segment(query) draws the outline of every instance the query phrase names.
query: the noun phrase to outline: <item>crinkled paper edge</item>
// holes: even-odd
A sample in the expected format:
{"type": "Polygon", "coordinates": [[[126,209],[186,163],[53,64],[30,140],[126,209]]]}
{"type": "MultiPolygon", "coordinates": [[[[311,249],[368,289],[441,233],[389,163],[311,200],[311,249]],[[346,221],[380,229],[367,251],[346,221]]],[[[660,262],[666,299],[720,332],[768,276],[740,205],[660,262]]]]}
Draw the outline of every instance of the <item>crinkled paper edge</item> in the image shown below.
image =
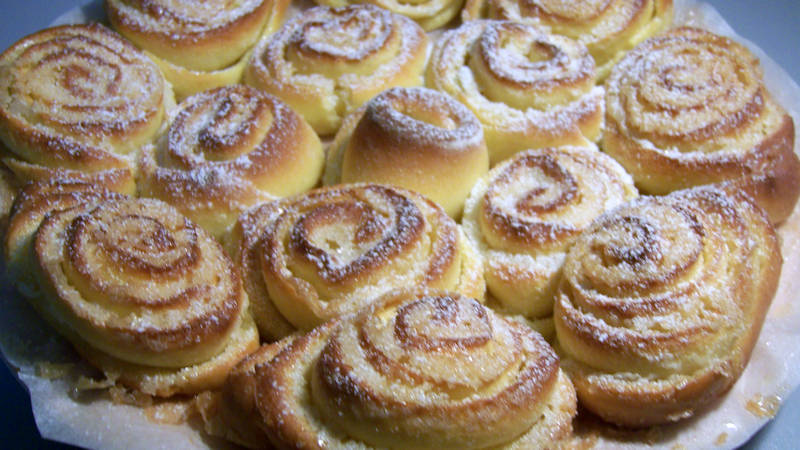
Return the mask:
{"type": "MultiPolygon", "coordinates": [[[[0,317],[0,346],[8,363],[19,370],[17,375],[30,392],[33,414],[40,432],[44,438],[89,448],[119,449],[196,448],[218,448],[225,445],[188,425],[172,425],[156,424],[148,419],[141,408],[116,404],[104,399],[81,401],[71,395],[72,384],[62,379],[47,379],[37,375],[37,362],[44,361],[80,365],[79,360],[69,346],[51,332],[5,280],[0,290],[4,312],[0,317]]],[[[779,288],[748,367],[731,391],[711,410],[689,421],[661,430],[658,441],[649,443],[652,448],[733,448],[746,442],[768,421],[769,417],[759,417],[748,411],[747,403],[758,398],[785,399],[800,383],[800,372],[792,369],[800,366],[800,355],[797,344],[800,340],[800,307],[792,301],[794,293],[800,290],[800,207],[780,229],[784,259],[784,266],[779,288]]],[[[764,69],[767,86],[776,99],[790,112],[796,123],[800,123],[800,87],[772,60],[759,48],[736,34],[712,6],[691,0],[675,0],[676,23],[698,26],[733,38],[749,47],[760,59],[764,69]]],[[[55,23],[83,23],[104,17],[101,1],[94,0],[63,15],[55,23]]],[[[617,441],[607,437],[598,437],[596,447],[637,448],[644,444],[617,441]]],[[[800,144],[796,143],[795,152],[800,154],[800,144]]]]}

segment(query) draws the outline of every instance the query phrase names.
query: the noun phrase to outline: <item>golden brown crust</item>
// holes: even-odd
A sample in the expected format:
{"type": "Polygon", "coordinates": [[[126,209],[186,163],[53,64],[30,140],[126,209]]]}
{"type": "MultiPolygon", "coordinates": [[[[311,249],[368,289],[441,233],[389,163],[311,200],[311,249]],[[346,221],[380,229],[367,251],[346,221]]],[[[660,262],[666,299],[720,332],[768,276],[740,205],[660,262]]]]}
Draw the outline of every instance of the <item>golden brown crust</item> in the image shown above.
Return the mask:
{"type": "Polygon", "coordinates": [[[614,64],[628,51],[642,41],[667,28],[672,23],[673,7],[673,0],[617,0],[565,2],[558,0],[468,0],[461,15],[464,22],[485,17],[533,24],[552,33],[566,36],[585,44],[597,63],[599,80],[605,79],[614,64]]]}
{"type": "Polygon", "coordinates": [[[595,148],[561,147],[525,151],[492,169],[473,189],[467,202],[463,223],[467,235],[473,240],[484,258],[484,269],[488,291],[498,300],[502,311],[513,314],[521,314],[531,319],[543,318],[552,314],[552,299],[566,253],[579,234],[604,212],[634,198],[637,194],[631,178],[618,163],[595,148]]]}
{"type": "Polygon", "coordinates": [[[489,159],[480,124],[469,110],[447,95],[425,88],[394,88],[382,92],[346,119],[329,147],[323,183],[327,184],[365,182],[392,184],[421,193],[437,203],[453,218],[460,217],[464,202],[475,181],[488,170],[489,159]],[[460,175],[456,178],[452,177],[453,172],[460,175]]]}
{"type": "Polygon", "coordinates": [[[233,230],[231,242],[235,261],[242,269],[245,289],[253,305],[252,309],[263,336],[275,340],[297,329],[308,330],[328,319],[357,310],[392,288],[419,284],[458,291],[482,299],[484,287],[480,261],[458,225],[437,206],[418,194],[398,188],[380,185],[356,184],[329,187],[315,190],[300,196],[255,207],[242,215],[233,230]]]}
{"type": "Polygon", "coordinates": [[[36,232],[33,243],[35,257],[45,292],[42,305],[49,315],[73,330],[91,345],[119,359],[137,364],[173,368],[194,364],[209,359],[225,346],[229,336],[239,323],[242,309],[246,309],[247,300],[243,295],[239,276],[220,246],[206,233],[165,203],[148,199],[123,199],[80,206],[48,214],[36,232]]]}
{"type": "Polygon", "coordinates": [[[689,417],[726,391],[737,380],[748,361],[776,287],[782,263],[778,239],[764,212],[751,203],[745,194],[727,194],[719,189],[707,187],[681,191],[662,197],[642,197],[603,216],[581,236],[568,255],[553,314],[559,343],[566,356],[564,367],[573,378],[581,403],[604,419],[622,425],[636,427],[667,423],[689,417]]]}
{"type": "Polygon", "coordinates": [[[20,190],[20,182],[14,174],[4,164],[0,163],[0,234],[4,234],[12,206],[15,199],[20,190]]]}
{"type": "Polygon", "coordinates": [[[15,200],[3,248],[8,268],[20,292],[31,300],[32,306],[92,364],[101,369],[109,379],[150,395],[168,396],[178,393],[194,393],[221,385],[229,369],[258,345],[258,333],[248,310],[238,273],[220,246],[208,235],[168,205],[155,200],[133,199],[81,180],[66,179],[35,183],[26,187],[15,200]]]}
{"type": "Polygon", "coordinates": [[[794,125],[792,119],[772,98],[765,88],[757,59],[742,45],[700,29],[683,27],[646,41],[619,62],[607,83],[606,130],[603,139],[603,150],[615,157],[633,176],[638,186],[646,193],[661,194],[693,186],[721,182],[731,182],[747,190],[760,206],[765,208],[774,223],[782,222],[791,212],[800,193],[800,161],[794,153],[794,125]]]}
{"type": "Polygon", "coordinates": [[[501,319],[478,302],[453,293],[424,291],[394,291],[358,314],[324,324],[305,336],[295,339],[268,363],[256,367],[256,404],[261,414],[263,429],[277,447],[340,448],[347,442],[366,448],[404,447],[411,448],[521,448],[552,446],[569,434],[575,410],[575,396],[569,381],[560,372],[555,354],[539,335],[520,325],[501,319]]]}
{"type": "Polygon", "coordinates": [[[320,135],[332,134],[339,128],[342,118],[385,89],[394,86],[414,86],[422,84],[422,73],[427,55],[428,38],[424,31],[410,19],[370,5],[353,5],[342,8],[314,7],[289,21],[276,33],[256,46],[244,75],[245,83],[262,89],[280,98],[301,114],[320,135]]]}
{"type": "Polygon", "coordinates": [[[241,58],[258,40],[274,16],[280,21],[290,3],[285,0],[247,0],[234,3],[223,1],[205,1],[201,7],[197,2],[153,0],[105,0],[105,7],[109,20],[115,29],[138,46],[161,58],[186,68],[201,71],[211,71],[225,68],[241,58]]]}
{"type": "Polygon", "coordinates": [[[102,185],[97,185],[78,179],[50,179],[46,181],[30,183],[24,187],[16,198],[10,210],[8,224],[3,237],[3,254],[9,278],[22,295],[29,298],[39,297],[41,292],[35,276],[35,261],[32,249],[34,235],[47,215],[55,211],[67,210],[81,205],[93,204],[106,200],[122,200],[123,196],[105,189],[102,185]]]}
{"type": "Polygon", "coordinates": [[[169,203],[217,237],[222,236],[242,212],[255,204],[306,191],[316,185],[321,174],[324,156],[319,138],[301,117],[278,99],[254,88],[242,85],[219,88],[194,95],[181,103],[168,128],[155,147],[145,148],[140,162],[139,191],[141,196],[158,198],[169,203]]]}
{"type": "Polygon", "coordinates": [[[510,157],[516,152],[531,148],[567,145],[588,145],[599,138],[603,117],[603,88],[595,86],[595,65],[585,46],[562,36],[550,35],[532,26],[508,21],[477,20],[466,23],[456,29],[448,31],[436,43],[427,69],[426,85],[451,95],[474,112],[483,126],[492,165],[510,157]]]}
{"type": "Polygon", "coordinates": [[[199,404],[206,431],[215,436],[219,436],[248,448],[269,449],[274,448],[262,428],[262,421],[256,404],[257,376],[257,367],[269,363],[298,336],[293,335],[276,342],[263,345],[238,363],[230,372],[220,391],[216,391],[208,394],[208,399],[202,399],[199,404]]]}
{"type": "MultiPolygon", "coordinates": [[[[22,180],[41,179],[83,173],[102,176],[105,172],[124,172],[132,180],[133,169],[131,155],[155,136],[174,101],[171,90],[157,67],[132,45],[100,24],[51,27],[22,39],[0,55],[0,137],[2,141],[4,162],[22,180]]],[[[122,184],[126,189],[131,187],[130,182],[122,184]]]]}

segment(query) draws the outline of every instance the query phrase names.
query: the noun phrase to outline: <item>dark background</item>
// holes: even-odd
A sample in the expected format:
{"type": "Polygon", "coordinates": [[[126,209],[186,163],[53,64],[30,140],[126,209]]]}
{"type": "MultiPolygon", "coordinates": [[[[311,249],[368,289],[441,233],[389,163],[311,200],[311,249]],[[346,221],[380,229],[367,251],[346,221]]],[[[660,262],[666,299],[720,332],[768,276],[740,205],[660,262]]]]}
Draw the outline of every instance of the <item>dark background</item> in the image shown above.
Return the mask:
{"type": "MultiPolygon", "coordinates": [[[[738,34],[754,42],[783,67],[795,81],[800,80],[800,41],[797,30],[800,25],[800,3],[796,0],[773,0],[756,2],[751,0],[707,0],[719,11],[738,34]]],[[[28,393],[5,365],[0,364],[0,437],[0,448],[53,449],[73,448],[41,439],[34,423],[28,393]]],[[[5,49],[21,37],[45,27],[64,12],[89,1],[73,0],[3,0],[0,15],[0,49],[5,49]]],[[[800,390],[796,390],[785,402],[777,417],[763,428],[744,448],[750,449],[799,448],[800,444],[800,390]]]]}

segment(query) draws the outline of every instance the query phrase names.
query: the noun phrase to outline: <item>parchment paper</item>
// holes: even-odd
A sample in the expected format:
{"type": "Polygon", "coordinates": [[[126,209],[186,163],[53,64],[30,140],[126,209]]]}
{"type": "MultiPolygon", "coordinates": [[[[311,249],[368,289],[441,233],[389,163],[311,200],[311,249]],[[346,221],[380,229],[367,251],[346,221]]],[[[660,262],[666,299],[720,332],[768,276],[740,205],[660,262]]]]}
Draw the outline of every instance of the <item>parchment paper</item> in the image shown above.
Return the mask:
{"type": "MultiPolygon", "coordinates": [[[[67,343],[58,337],[11,288],[7,279],[0,286],[0,347],[7,362],[19,370],[17,375],[30,391],[33,413],[39,430],[44,438],[89,448],[116,449],[216,448],[227,447],[226,443],[205,435],[196,421],[177,425],[157,423],[149,419],[144,408],[113,403],[103,395],[74,394],[75,379],[91,370],[81,361],[67,343]]],[[[733,448],[745,442],[774,415],[779,402],[800,384],[800,307],[793,300],[793,294],[800,291],[800,208],[796,208],[794,213],[780,229],[784,262],[780,285],[750,363],[740,379],[726,396],[709,410],[697,417],[679,424],[632,435],[590,432],[583,435],[583,444],[594,444],[598,447],[635,448],[646,446],[657,448],[733,448]]],[[[746,45],[760,58],[769,90],[790,113],[796,122],[800,124],[800,88],[781,68],[756,46],[737,35],[711,6],[691,0],[676,0],[676,23],[699,26],[730,37],[746,45]]],[[[84,6],[70,11],[58,19],[56,23],[80,23],[105,19],[101,1],[95,0],[84,6]]],[[[794,150],[800,155],[800,139],[794,150]]]]}

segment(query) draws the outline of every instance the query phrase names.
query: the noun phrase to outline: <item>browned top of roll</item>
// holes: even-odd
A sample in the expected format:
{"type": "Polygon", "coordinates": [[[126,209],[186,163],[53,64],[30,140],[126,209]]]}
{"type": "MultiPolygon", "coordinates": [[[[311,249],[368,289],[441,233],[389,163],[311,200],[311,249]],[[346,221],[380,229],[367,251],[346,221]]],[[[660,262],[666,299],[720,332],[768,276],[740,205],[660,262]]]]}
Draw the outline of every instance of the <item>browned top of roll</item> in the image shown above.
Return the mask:
{"type": "Polygon", "coordinates": [[[0,138],[14,157],[33,164],[49,167],[81,170],[89,172],[112,168],[126,167],[130,163],[123,158],[149,141],[158,130],[172,100],[172,94],[158,68],[131,44],[101,25],[93,24],[50,28],[23,38],[0,56],[0,138]]]}
{"type": "Polygon", "coordinates": [[[573,417],[560,401],[569,404],[569,395],[561,397],[562,382],[555,353],[538,334],[519,324],[502,319],[477,301],[449,292],[400,290],[386,295],[376,304],[338,322],[330,322],[293,341],[268,363],[256,368],[256,401],[267,435],[278,446],[335,447],[341,440],[333,430],[344,430],[349,438],[370,448],[400,447],[427,448],[484,448],[524,440],[534,427],[548,428],[538,437],[556,439],[564,434],[561,425],[552,426],[550,415],[573,417]]]}

